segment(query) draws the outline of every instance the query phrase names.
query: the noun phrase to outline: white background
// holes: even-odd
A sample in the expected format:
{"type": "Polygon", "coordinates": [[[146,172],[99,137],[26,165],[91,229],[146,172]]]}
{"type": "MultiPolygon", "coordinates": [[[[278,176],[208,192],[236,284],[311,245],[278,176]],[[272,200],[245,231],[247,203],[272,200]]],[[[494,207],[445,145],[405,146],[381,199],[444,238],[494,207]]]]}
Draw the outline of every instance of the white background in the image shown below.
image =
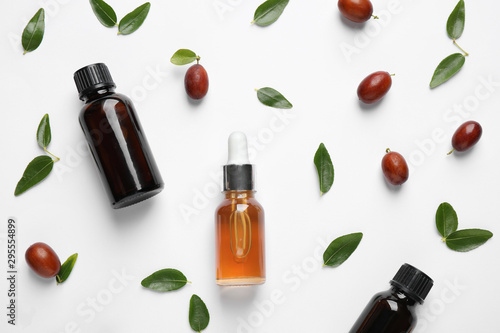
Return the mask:
{"type": "MultiPolygon", "coordinates": [[[[36,0],[30,1],[2,1],[0,82],[2,119],[0,125],[3,160],[1,170],[1,277],[6,273],[6,218],[15,217],[18,224],[18,319],[16,328],[6,324],[7,280],[0,282],[1,332],[191,332],[188,321],[188,302],[194,292],[205,301],[212,317],[206,333],[347,332],[373,294],[389,287],[388,282],[405,261],[421,269],[434,279],[435,285],[421,309],[420,332],[498,332],[499,295],[498,230],[500,191],[499,120],[500,84],[498,29],[494,29],[500,5],[493,1],[466,1],[466,29],[458,43],[471,54],[460,72],[449,82],[431,91],[428,86],[435,67],[445,57],[458,51],[446,34],[446,21],[457,1],[415,1],[376,0],[373,7],[382,20],[356,25],[341,18],[335,0],[291,1],[278,21],[265,29],[249,24],[260,1],[218,0],[154,1],[145,24],[130,36],[116,36],[116,29],[105,28],[97,21],[87,1],[36,0]],[[118,87],[117,91],[132,97],[165,182],[165,190],[153,199],[123,210],[111,210],[77,120],[81,106],[73,80],[74,71],[93,62],[106,62],[118,87]],[[213,212],[222,199],[218,175],[227,155],[227,136],[236,129],[247,132],[254,162],[258,166],[257,197],[266,210],[267,282],[262,286],[250,288],[222,288],[215,285],[213,212]],[[433,220],[439,203],[449,201],[459,214],[459,228],[484,228],[496,234],[487,244],[469,253],[452,252],[441,241],[433,220]],[[29,160],[42,153],[34,136],[43,114],[50,113],[53,140],[48,149],[61,158],[47,180],[17,198],[13,190],[29,160]],[[24,250],[37,240],[50,244],[63,260],[76,251],[80,256],[70,279],[62,285],[38,277],[25,265],[24,250]],[[183,86],[183,75],[189,66],[177,67],[168,61],[178,48],[190,48],[199,54],[211,80],[208,95],[200,104],[188,101],[183,86]],[[356,94],[357,85],[365,76],[380,69],[395,74],[392,88],[382,102],[370,107],[359,104],[356,94]],[[338,236],[360,231],[365,235],[356,252],[339,268],[321,268],[321,256],[328,243],[338,236]],[[154,271],[169,267],[180,269],[193,283],[176,292],[161,294],[142,288],[139,282],[154,271]],[[387,147],[404,155],[411,167],[409,181],[396,189],[386,184],[379,165],[387,147]],[[469,153],[448,155],[451,136],[460,123],[473,118],[483,125],[483,138],[469,153]],[[23,56],[19,40],[25,24],[42,5],[46,11],[46,33],[39,49],[23,56]],[[335,165],[335,181],[331,191],[320,198],[313,156],[320,143],[325,143],[335,165]],[[266,86],[280,90],[295,106],[285,113],[259,104],[254,89],[266,86]]],[[[109,0],[120,18],[142,3],[130,0],[109,0]]]]}

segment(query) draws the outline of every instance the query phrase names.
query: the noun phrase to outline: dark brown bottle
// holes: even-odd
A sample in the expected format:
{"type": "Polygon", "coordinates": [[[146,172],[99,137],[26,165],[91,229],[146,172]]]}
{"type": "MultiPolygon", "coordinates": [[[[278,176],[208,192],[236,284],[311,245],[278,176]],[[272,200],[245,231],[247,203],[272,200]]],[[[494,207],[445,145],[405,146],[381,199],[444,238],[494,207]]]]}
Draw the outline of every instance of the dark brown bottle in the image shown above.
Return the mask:
{"type": "Polygon", "coordinates": [[[115,93],[115,84],[105,64],[97,63],[82,68],[73,74],[80,98],[85,104],[80,113],[79,120],[97,167],[113,208],[123,208],[149,198],[159,193],[163,188],[164,184],[131,100],[123,95],[115,93]]]}
{"type": "Polygon", "coordinates": [[[423,303],[433,285],[433,280],[423,272],[408,264],[403,264],[396,274],[394,278],[390,281],[391,289],[377,294],[373,297],[349,332],[350,333],[409,333],[415,328],[417,321],[415,310],[416,306],[423,303]]]}

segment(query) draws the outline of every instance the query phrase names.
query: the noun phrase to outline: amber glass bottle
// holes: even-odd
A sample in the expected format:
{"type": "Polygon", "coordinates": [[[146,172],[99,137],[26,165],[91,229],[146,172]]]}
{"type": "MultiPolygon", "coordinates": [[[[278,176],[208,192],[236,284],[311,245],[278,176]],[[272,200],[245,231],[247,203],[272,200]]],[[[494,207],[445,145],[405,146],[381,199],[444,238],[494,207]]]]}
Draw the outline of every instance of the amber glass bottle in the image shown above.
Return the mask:
{"type": "Polygon", "coordinates": [[[115,93],[115,84],[105,64],[97,63],[78,70],[73,76],[79,93],[79,98],[86,103],[80,113],[79,121],[88,143],[103,183],[113,208],[120,208],[128,206],[149,198],[159,193],[163,188],[163,181],[160,174],[131,100],[123,95],[115,93]]]}
{"type": "Polygon", "coordinates": [[[216,231],[216,284],[230,286],[263,284],[266,280],[265,269],[265,244],[264,221],[264,210],[254,197],[254,180],[253,165],[249,164],[248,159],[246,136],[240,132],[233,132],[229,139],[229,159],[228,164],[224,166],[224,190],[225,198],[216,211],[215,217],[216,231]]]}
{"type": "Polygon", "coordinates": [[[390,282],[391,289],[377,294],[373,297],[349,332],[350,333],[409,333],[415,328],[417,321],[415,310],[416,306],[423,303],[425,298],[429,292],[433,285],[433,280],[424,273],[409,264],[404,264],[390,282]]]}

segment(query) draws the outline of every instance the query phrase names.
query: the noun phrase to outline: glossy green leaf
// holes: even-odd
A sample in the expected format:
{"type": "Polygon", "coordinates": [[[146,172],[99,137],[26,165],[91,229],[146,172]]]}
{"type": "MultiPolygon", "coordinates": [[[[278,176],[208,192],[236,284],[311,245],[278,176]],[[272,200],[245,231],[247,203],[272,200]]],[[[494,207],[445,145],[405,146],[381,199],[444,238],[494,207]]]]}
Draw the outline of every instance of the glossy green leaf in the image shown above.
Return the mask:
{"type": "Polygon", "coordinates": [[[50,126],[49,115],[45,114],[40,123],[37,132],[37,141],[40,147],[45,148],[50,144],[51,140],[51,130],[50,126]]]}
{"type": "Polygon", "coordinates": [[[452,206],[448,203],[444,202],[438,208],[436,212],[436,226],[439,232],[443,238],[447,237],[452,233],[456,231],[458,227],[458,218],[456,213],[452,206]]]}
{"type": "Polygon", "coordinates": [[[254,16],[254,20],[251,22],[261,26],[265,26],[269,25],[273,23],[280,17],[283,12],[289,1],[290,0],[268,0],[260,5],[256,10],[254,16]]]}
{"type": "Polygon", "coordinates": [[[61,266],[61,268],[59,272],[56,277],[57,284],[63,283],[63,282],[67,280],[73,269],[77,259],[78,255],[76,252],[75,254],[71,255],[61,266]]]}
{"type": "Polygon", "coordinates": [[[93,11],[97,18],[101,23],[103,25],[107,27],[114,27],[117,23],[117,16],[115,12],[111,6],[102,0],[89,0],[93,11]]]}
{"type": "Polygon", "coordinates": [[[32,51],[38,48],[42,41],[44,36],[45,24],[44,20],[45,16],[45,12],[43,8],[40,8],[36,14],[34,15],[25,28],[22,35],[22,45],[24,49],[24,54],[32,51]]]}
{"type": "Polygon", "coordinates": [[[434,88],[450,79],[454,75],[460,70],[465,62],[465,56],[460,53],[456,53],[451,55],[446,58],[439,64],[434,73],[432,79],[430,83],[430,87],[434,88]]]}
{"type": "Polygon", "coordinates": [[[455,232],[449,235],[446,239],[446,245],[451,249],[455,251],[463,252],[467,252],[472,250],[482,245],[489,239],[494,235],[489,230],[475,229],[463,229],[455,232]]]}
{"type": "Polygon", "coordinates": [[[260,102],[267,106],[283,109],[289,109],[293,107],[293,105],[280,93],[274,89],[269,87],[265,87],[257,90],[257,96],[260,102]]]}
{"type": "Polygon", "coordinates": [[[148,14],[151,6],[150,2],[146,2],[146,3],[140,6],[130,13],[121,19],[119,23],[119,30],[118,34],[128,35],[134,32],[142,25],[148,14]]]}
{"type": "Polygon", "coordinates": [[[203,330],[208,326],[210,318],[208,310],[205,304],[198,295],[193,294],[190,300],[189,315],[189,319],[190,325],[193,330],[197,332],[201,332],[203,330]]]}
{"type": "Polygon", "coordinates": [[[363,234],[361,233],[353,233],[339,237],[332,241],[326,250],[323,255],[324,265],[322,266],[327,266],[336,267],[340,265],[347,260],[356,249],[361,241],[363,234]]]}
{"type": "Polygon", "coordinates": [[[186,285],[186,283],[191,283],[187,279],[183,273],[175,269],[163,269],[154,273],[142,280],[141,285],[146,288],[158,291],[163,292],[171,291],[179,289],[186,285]]]}
{"type": "Polygon", "coordinates": [[[320,190],[321,194],[327,193],[330,189],[334,181],[334,168],[329,154],[324,144],[321,143],[315,154],[314,159],[314,163],[316,167],[318,173],[320,190]]]}
{"type": "Polygon", "coordinates": [[[462,34],[464,29],[465,21],[465,9],[464,0],[460,0],[450,15],[447,22],[447,32],[450,38],[454,40],[458,39],[462,34]]]}
{"type": "Polygon", "coordinates": [[[188,64],[200,58],[192,51],[188,49],[180,49],[174,53],[170,60],[172,64],[179,65],[183,65],[188,64]]]}
{"type": "Polygon", "coordinates": [[[25,170],[22,177],[19,181],[16,187],[14,195],[17,196],[21,194],[33,186],[37,184],[49,175],[53,167],[54,161],[49,156],[43,155],[37,157],[31,161],[25,170]]]}

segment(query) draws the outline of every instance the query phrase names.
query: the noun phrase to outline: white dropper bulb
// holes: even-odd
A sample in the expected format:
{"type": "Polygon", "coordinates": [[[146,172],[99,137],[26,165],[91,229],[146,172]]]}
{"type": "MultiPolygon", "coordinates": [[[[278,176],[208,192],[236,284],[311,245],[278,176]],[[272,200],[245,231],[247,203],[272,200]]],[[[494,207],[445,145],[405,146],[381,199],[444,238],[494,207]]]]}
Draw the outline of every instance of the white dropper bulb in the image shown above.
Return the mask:
{"type": "Polygon", "coordinates": [[[247,140],[246,135],[242,132],[234,132],[229,136],[228,143],[228,165],[233,164],[241,165],[244,164],[250,164],[248,155],[248,151],[247,140]]]}

